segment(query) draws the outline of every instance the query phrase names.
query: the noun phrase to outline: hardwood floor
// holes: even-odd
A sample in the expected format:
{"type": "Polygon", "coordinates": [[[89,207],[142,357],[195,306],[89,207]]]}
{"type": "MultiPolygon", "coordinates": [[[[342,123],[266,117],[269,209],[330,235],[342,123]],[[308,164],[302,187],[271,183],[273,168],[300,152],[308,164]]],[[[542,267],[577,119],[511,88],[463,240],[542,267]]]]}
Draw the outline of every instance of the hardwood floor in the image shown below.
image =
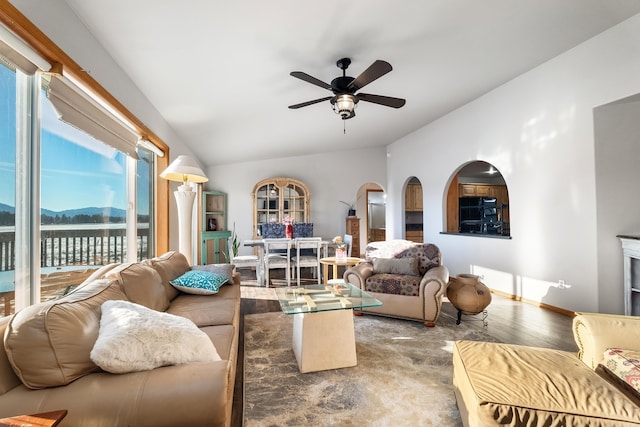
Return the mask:
{"type": "MultiPolygon", "coordinates": [[[[488,308],[487,326],[484,327],[480,316],[462,316],[462,321],[474,327],[480,328],[502,342],[507,343],[559,349],[569,351],[577,351],[577,347],[573,339],[571,317],[526,303],[513,300],[497,294],[492,294],[492,301],[488,308]]],[[[243,394],[243,379],[244,316],[250,314],[279,311],[280,307],[275,295],[273,288],[263,288],[255,286],[255,280],[243,278],[238,363],[237,367],[232,418],[232,426],[242,426],[243,394]]],[[[446,298],[443,303],[443,313],[456,317],[456,310],[446,298]]]]}

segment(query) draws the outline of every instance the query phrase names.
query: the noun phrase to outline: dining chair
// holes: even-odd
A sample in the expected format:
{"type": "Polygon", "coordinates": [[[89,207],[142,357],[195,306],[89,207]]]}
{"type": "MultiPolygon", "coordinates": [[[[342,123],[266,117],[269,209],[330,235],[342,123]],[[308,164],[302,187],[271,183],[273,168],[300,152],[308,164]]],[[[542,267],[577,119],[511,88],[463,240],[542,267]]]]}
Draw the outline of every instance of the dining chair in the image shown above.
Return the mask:
{"type": "Polygon", "coordinates": [[[232,243],[230,239],[228,239],[230,259],[230,263],[234,265],[236,269],[243,268],[255,268],[256,280],[258,285],[262,285],[262,271],[260,263],[260,258],[256,255],[241,255],[233,256],[233,252],[232,243]]]}
{"type": "Polygon", "coordinates": [[[295,239],[295,252],[296,254],[292,259],[294,270],[294,276],[296,279],[298,287],[300,285],[300,267],[316,267],[317,284],[321,284],[321,263],[320,265],[321,252],[323,245],[321,237],[309,237],[307,238],[299,238],[295,239]]]}
{"type": "Polygon", "coordinates": [[[352,256],[353,236],[349,234],[345,234],[343,240],[343,242],[347,244],[347,256],[350,257],[352,256]]]}
{"type": "Polygon", "coordinates": [[[291,246],[294,240],[283,238],[269,238],[263,239],[264,247],[263,264],[266,287],[269,287],[270,283],[270,269],[285,269],[285,274],[287,286],[291,286],[291,246]]]}

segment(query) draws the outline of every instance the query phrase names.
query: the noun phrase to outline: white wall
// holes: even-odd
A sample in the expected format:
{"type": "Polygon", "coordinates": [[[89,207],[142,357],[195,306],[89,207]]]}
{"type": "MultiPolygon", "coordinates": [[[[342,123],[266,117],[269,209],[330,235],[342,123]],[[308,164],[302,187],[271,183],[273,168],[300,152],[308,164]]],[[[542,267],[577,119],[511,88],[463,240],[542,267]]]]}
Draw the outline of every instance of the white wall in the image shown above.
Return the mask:
{"type": "Polygon", "coordinates": [[[640,184],[640,168],[638,164],[640,157],[640,95],[633,98],[596,108],[594,112],[595,132],[597,214],[598,228],[598,277],[599,288],[598,293],[600,312],[622,312],[623,290],[620,285],[623,281],[623,259],[620,240],[616,236],[622,234],[640,234],[640,200],[638,188],[640,184]]]}
{"type": "MultiPolygon", "coordinates": [[[[252,215],[253,203],[251,196],[255,184],[263,179],[274,177],[286,177],[298,179],[306,184],[311,194],[310,208],[310,218],[314,225],[314,234],[328,239],[345,234],[348,207],[339,201],[355,203],[360,186],[367,181],[382,184],[386,181],[386,152],[384,146],[369,149],[335,152],[309,156],[304,156],[209,167],[206,172],[210,180],[204,188],[228,193],[229,228],[236,222],[236,232],[241,240],[251,239],[253,219],[252,215]]],[[[251,253],[249,248],[243,248],[239,253],[244,254],[251,253]]],[[[356,213],[362,218],[366,211],[362,210],[356,213]]]]}
{"type": "MultiPolygon", "coordinates": [[[[483,275],[488,286],[502,291],[570,310],[598,311],[601,285],[608,289],[622,287],[619,277],[620,264],[599,270],[597,233],[593,107],[640,92],[640,15],[631,19],[504,85],[389,146],[388,171],[387,236],[402,236],[401,194],[406,179],[414,174],[424,186],[425,222],[425,240],[437,243],[452,274],[472,272],[483,275]],[[443,234],[446,190],[452,175],[461,165],[472,160],[482,160],[497,166],[509,187],[512,240],[443,234]],[[563,291],[555,286],[561,278],[572,288],[563,291]]],[[[622,312],[621,300],[604,303],[607,311],[622,312]]],[[[634,203],[631,208],[638,214],[640,206],[634,203]]],[[[640,228],[640,217],[634,224],[640,228]]]]}

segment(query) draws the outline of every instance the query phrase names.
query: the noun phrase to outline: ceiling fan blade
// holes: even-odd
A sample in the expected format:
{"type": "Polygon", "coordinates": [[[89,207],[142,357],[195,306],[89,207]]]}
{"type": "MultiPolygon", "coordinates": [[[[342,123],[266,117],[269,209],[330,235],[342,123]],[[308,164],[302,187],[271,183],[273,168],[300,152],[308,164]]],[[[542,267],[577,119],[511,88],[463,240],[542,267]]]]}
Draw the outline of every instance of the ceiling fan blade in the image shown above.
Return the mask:
{"type": "Polygon", "coordinates": [[[329,100],[334,97],[331,96],[309,101],[293,105],[291,105],[287,108],[292,109],[296,109],[307,106],[311,105],[328,100],[329,100]]]}
{"type": "Polygon", "coordinates": [[[299,71],[295,71],[290,73],[290,75],[297,78],[309,83],[316,85],[325,89],[331,90],[331,86],[328,84],[318,79],[303,72],[299,71]]]}
{"type": "Polygon", "coordinates": [[[406,101],[405,99],[370,94],[360,93],[356,95],[360,101],[364,101],[373,103],[394,108],[400,108],[405,105],[406,101]]]}
{"type": "Polygon", "coordinates": [[[377,79],[391,71],[392,71],[392,66],[388,62],[381,60],[377,60],[349,84],[348,89],[354,92],[362,88],[377,79]]]}

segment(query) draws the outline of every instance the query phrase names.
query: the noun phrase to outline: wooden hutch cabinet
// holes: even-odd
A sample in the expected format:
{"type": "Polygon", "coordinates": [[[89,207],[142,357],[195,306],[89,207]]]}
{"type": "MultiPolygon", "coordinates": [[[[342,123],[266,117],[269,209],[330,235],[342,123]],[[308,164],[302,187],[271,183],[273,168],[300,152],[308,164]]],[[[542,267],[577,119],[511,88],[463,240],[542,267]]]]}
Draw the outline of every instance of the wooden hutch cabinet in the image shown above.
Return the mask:
{"type": "Polygon", "coordinates": [[[304,222],[309,222],[310,212],[310,194],[308,189],[305,184],[300,181],[290,178],[278,177],[276,178],[269,178],[261,181],[256,184],[252,193],[253,203],[253,234],[256,238],[259,236],[258,229],[259,224],[271,222],[281,222],[286,218],[291,218],[295,222],[299,223],[304,222]]]}

